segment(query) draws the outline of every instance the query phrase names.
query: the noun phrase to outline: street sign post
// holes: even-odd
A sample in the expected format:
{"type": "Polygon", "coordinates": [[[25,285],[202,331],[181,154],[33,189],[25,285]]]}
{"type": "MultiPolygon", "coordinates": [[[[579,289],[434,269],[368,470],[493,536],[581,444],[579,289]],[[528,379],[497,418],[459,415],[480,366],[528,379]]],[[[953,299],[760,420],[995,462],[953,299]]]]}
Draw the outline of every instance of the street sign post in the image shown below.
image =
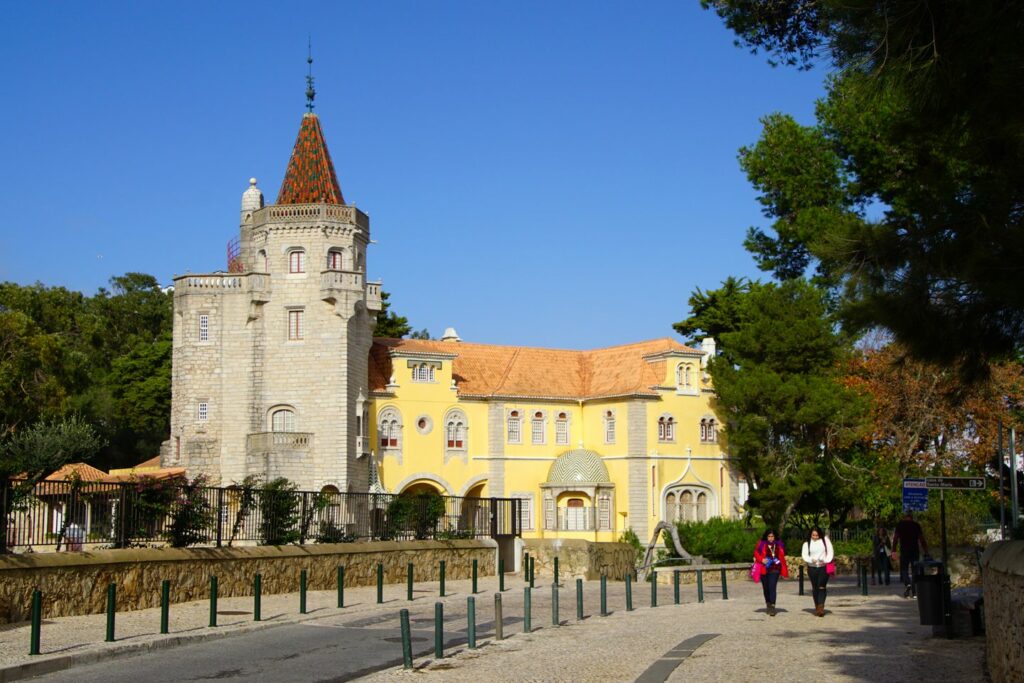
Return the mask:
{"type": "Polygon", "coordinates": [[[904,511],[915,512],[923,512],[928,510],[928,489],[925,479],[914,479],[908,478],[903,480],[903,507],[904,511]]]}
{"type": "MultiPolygon", "coordinates": [[[[985,479],[981,477],[928,477],[924,480],[927,489],[955,489],[982,490],[986,488],[985,479]]],[[[904,480],[904,486],[906,486],[906,480],[904,480]]]]}

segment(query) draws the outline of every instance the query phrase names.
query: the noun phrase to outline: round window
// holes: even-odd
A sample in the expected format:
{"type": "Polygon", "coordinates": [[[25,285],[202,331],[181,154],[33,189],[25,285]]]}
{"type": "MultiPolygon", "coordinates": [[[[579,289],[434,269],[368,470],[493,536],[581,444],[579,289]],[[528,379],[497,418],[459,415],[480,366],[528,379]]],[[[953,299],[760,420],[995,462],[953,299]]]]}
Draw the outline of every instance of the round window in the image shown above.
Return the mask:
{"type": "Polygon", "coordinates": [[[427,416],[423,415],[418,417],[416,421],[416,425],[417,431],[421,434],[428,434],[432,429],[432,420],[427,416]]]}

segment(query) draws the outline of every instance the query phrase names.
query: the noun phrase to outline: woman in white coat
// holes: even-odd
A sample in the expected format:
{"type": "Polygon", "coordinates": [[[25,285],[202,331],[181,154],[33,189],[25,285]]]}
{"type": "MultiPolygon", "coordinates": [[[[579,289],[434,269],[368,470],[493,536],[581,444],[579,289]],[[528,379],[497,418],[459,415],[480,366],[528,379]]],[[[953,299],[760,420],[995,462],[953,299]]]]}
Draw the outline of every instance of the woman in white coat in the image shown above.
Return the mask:
{"type": "Polygon", "coordinates": [[[816,616],[823,617],[829,573],[834,573],[834,557],[832,544],[819,527],[815,526],[810,529],[808,540],[802,545],[802,559],[807,566],[811,583],[816,616]]]}

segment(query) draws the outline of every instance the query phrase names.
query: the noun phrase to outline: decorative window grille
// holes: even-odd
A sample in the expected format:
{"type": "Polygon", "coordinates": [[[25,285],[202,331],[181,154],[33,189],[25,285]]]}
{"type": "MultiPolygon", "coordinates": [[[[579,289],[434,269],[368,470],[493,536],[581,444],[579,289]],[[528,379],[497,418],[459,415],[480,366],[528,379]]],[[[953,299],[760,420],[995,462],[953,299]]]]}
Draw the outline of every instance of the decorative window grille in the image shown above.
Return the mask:
{"type": "Polygon", "coordinates": [[[288,339],[293,341],[304,339],[304,324],[303,315],[304,311],[300,309],[297,309],[288,311],[289,319],[289,326],[288,339]]]}
{"type": "Polygon", "coordinates": [[[518,411],[510,411],[507,422],[507,435],[509,443],[520,443],[521,439],[521,426],[520,415],[518,411]]]}
{"type": "Polygon", "coordinates": [[[208,406],[208,402],[199,402],[197,410],[197,417],[199,421],[207,421],[209,413],[208,406]]]}
{"type": "Polygon", "coordinates": [[[615,415],[613,411],[607,411],[605,415],[605,443],[614,443],[616,438],[616,432],[615,415]]]}
{"type": "Polygon", "coordinates": [[[544,444],[544,417],[543,413],[538,411],[534,415],[531,422],[531,436],[533,444],[544,444]]]}
{"type": "Polygon", "coordinates": [[[209,314],[199,314],[199,341],[204,342],[209,340],[209,314]]]}

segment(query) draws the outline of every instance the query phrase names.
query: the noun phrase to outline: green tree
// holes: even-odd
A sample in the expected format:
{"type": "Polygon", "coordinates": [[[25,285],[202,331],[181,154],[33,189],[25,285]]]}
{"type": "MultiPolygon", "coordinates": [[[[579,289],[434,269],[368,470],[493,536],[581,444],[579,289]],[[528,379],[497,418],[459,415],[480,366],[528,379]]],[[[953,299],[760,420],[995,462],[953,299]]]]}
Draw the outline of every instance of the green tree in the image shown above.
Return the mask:
{"type": "Polygon", "coordinates": [[[689,297],[689,303],[691,314],[687,319],[673,324],[673,329],[685,338],[689,344],[699,344],[704,337],[712,337],[719,341],[724,333],[735,331],[742,320],[742,306],[752,284],[745,278],[736,278],[730,275],[717,290],[704,291],[699,288],[689,297]]]}
{"type": "Polygon", "coordinates": [[[1024,352],[1024,288],[1019,287],[1017,264],[1024,260],[1024,133],[1019,97],[1024,87],[1024,54],[1017,45],[1024,11],[1022,3],[889,1],[839,2],[835,0],[702,0],[705,7],[713,8],[746,46],[771,53],[773,61],[805,68],[829,62],[837,74],[829,81],[827,98],[818,106],[816,126],[802,127],[783,115],[765,118],[765,132],[756,146],[743,152],[744,167],[758,189],[774,234],[753,230],[747,241],[762,266],[783,278],[792,277],[805,262],[830,282],[842,285],[844,320],[858,329],[884,325],[919,359],[960,366],[970,378],[985,377],[991,360],[1024,352]]]}
{"type": "Polygon", "coordinates": [[[412,328],[406,317],[397,315],[395,312],[390,310],[391,305],[389,300],[390,296],[389,292],[381,291],[382,306],[382,310],[378,313],[376,325],[373,333],[375,337],[392,338],[403,338],[411,332],[412,328]]]}
{"type": "Polygon", "coordinates": [[[259,501],[261,542],[265,545],[283,545],[296,542],[300,539],[300,496],[297,491],[297,486],[285,478],[277,478],[263,484],[260,491],[259,501]]]}
{"type": "Polygon", "coordinates": [[[727,449],[749,481],[755,485],[747,505],[761,514],[769,524],[782,528],[801,504],[817,507],[827,484],[844,474],[842,464],[850,434],[865,414],[860,396],[844,388],[839,381],[839,364],[849,348],[849,342],[836,332],[822,291],[802,280],[788,280],[781,284],[752,284],[737,312],[739,321],[735,330],[721,334],[722,353],[708,364],[717,393],[716,408],[725,423],[723,438],[727,449]]]}

